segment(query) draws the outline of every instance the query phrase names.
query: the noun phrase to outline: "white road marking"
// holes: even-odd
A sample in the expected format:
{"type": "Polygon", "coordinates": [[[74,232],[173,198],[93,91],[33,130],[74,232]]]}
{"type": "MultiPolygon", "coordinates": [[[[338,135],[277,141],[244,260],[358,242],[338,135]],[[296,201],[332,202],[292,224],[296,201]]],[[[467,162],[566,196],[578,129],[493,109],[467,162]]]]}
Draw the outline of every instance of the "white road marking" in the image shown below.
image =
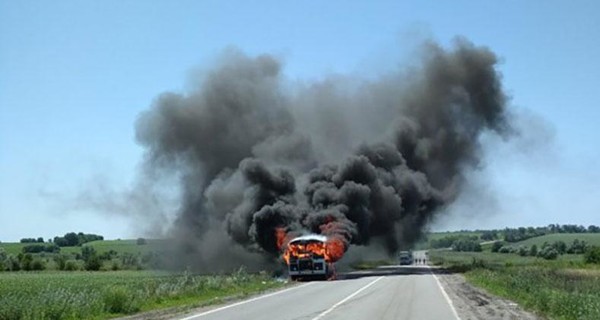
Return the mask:
{"type": "Polygon", "coordinates": [[[452,301],[443,287],[437,276],[433,273],[431,266],[428,266],[432,275],[436,281],[443,295],[450,307],[452,311],[455,318],[455,319],[460,320],[461,320],[454,306],[452,301]]]}
{"type": "Polygon", "coordinates": [[[241,305],[256,301],[261,299],[270,297],[290,291],[296,289],[304,287],[310,285],[315,282],[310,282],[299,286],[295,286],[290,288],[264,295],[253,298],[229,305],[214,309],[198,314],[190,316],[179,320],[187,320],[196,319],[207,315],[225,310],[231,308],[241,305]]]}
{"type": "Polygon", "coordinates": [[[337,307],[349,300],[375,283],[385,277],[381,276],[356,291],[342,300],[337,303],[314,318],[311,320],[317,320],[321,319],[326,315],[332,311],[337,307]]]}

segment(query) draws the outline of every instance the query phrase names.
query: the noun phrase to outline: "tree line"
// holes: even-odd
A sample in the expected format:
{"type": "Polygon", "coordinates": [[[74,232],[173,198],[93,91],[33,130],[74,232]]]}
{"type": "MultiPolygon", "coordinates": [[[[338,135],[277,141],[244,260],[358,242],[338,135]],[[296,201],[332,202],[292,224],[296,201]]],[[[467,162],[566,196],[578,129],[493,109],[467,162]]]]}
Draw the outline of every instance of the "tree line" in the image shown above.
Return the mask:
{"type": "MultiPolygon", "coordinates": [[[[119,253],[114,250],[110,250],[100,253],[91,245],[81,246],[80,252],[64,254],[60,252],[60,247],[53,243],[36,243],[22,247],[22,252],[15,254],[9,254],[2,248],[0,248],[0,271],[39,271],[48,269],[53,270],[69,271],[84,270],[90,271],[105,270],[129,270],[156,269],[164,264],[164,255],[154,252],[138,253],[131,253],[125,252],[119,253]]],[[[139,246],[148,244],[145,238],[138,238],[136,244],[139,246]]]]}
{"type": "Polygon", "coordinates": [[[464,230],[459,232],[468,233],[478,233],[481,235],[451,235],[437,239],[431,239],[429,242],[429,247],[434,249],[439,248],[452,248],[458,251],[477,251],[478,247],[474,244],[483,241],[492,241],[501,240],[510,243],[522,241],[531,238],[556,233],[600,233],[600,227],[593,225],[586,227],[581,225],[567,224],[563,225],[557,224],[551,224],[544,227],[527,227],[511,228],[488,230],[478,230],[472,231],[464,230]]]}
{"type": "MultiPolygon", "coordinates": [[[[53,243],[60,247],[75,246],[80,246],[88,242],[96,241],[100,240],[104,240],[104,236],[93,234],[88,234],[81,232],[77,233],[73,232],[69,232],[62,236],[56,236],[52,239],[48,239],[48,243],[53,243]]],[[[20,239],[20,243],[44,243],[44,239],[41,237],[36,238],[24,238],[20,239]]]]}

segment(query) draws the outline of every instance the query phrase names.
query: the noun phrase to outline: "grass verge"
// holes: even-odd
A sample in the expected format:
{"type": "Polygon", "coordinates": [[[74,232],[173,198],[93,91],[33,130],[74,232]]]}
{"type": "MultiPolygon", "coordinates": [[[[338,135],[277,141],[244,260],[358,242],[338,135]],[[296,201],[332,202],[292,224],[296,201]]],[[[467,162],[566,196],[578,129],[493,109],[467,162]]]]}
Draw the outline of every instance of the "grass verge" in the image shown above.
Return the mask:
{"type": "Polygon", "coordinates": [[[582,273],[567,269],[562,269],[539,267],[510,267],[496,270],[484,269],[475,269],[466,273],[466,279],[476,285],[482,287],[494,294],[516,301],[524,307],[555,319],[572,319],[585,320],[600,319],[600,272],[590,272],[582,273]]]}
{"type": "Polygon", "coordinates": [[[597,265],[584,264],[582,255],[565,255],[554,261],[549,261],[532,257],[522,257],[515,254],[504,254],[484,252],[472,253],[445,251],[430,251],[431,261],[448,269],[457,272],[463,272],[467,280],[477,286],[484,288],[489,292],[516,302],[528,309],[552,319],[571,320],[569,319],[585,320],[600,319],[600,269],[597,265]]]}
{"type": "Polygon", "coordinates": [[[7,320],[46,319],[106,319],[138,312],[177,306],[185,306],[194,307],[218,302],[225,298],[234,296],[240,297],[285,285],[264,274],[250,274],[241,270],[230,275],[193,275],[188,273],[178,274],[138,271],[100,272],[102,273],[78,272],[0,273],[0,319],[7,320]]]}

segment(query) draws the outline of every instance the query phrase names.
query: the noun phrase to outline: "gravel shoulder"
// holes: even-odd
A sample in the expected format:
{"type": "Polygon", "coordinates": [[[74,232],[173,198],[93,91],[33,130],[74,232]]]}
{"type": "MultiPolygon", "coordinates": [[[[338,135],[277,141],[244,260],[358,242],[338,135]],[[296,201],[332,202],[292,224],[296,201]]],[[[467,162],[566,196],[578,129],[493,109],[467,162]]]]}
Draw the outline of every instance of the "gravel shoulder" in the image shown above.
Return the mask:
{"type": "Polygon", "coordinates": [[[492,320],[540,320],[545,318],[536,315],[530,312],[526,311],[516,303],[490,294],[484,290],[476,287],[468,283],[462,274],[438,272],[437,276],[447,293],[451,299],[458,314],[462,320],[477,320],[481,319],[492,320]]]}

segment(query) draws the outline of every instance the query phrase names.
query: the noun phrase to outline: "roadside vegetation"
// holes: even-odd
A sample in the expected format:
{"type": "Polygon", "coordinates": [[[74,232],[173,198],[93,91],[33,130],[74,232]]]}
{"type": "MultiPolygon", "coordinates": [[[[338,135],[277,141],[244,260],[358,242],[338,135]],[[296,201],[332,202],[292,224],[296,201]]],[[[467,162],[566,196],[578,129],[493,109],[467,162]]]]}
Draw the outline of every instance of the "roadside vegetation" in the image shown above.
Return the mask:
{"type": "MultiPolygon", "coordinates": [[[[488,240],[461,237],[442,249],[432,249],[429,254],[431,262],[454,272],[462,272],[470,283],[481,287],[492,293],[517,302],[526,308],[551,319],[600,319],[600,235],[594,227],[563,228],[554,226],[553,228],[524,228],[514,229],[504,234],[497,231],[495,240],[488,240]],[[469,241],[483,243],[480,250],[457,250],[455,243],[469,241]],[[521,237],[514,234],[529,234],[514,230],[534,230],[541,235],[533,237],[521,237]],[[577,230],[582,232],[572,233],[557,232],[551,233],[543,233],[549,230],[577,230]],[[519,241],[507,241],[506,234],[511,239],[519,238],[519,241]]],[[[446,235],[446,240],[455,235],[446,235]]]]}
{"type": "Polygon", "coordinates": [[[223,275],[195,275],[187,273],[176,274],[148,271],[82,272],[8,272],[0,273],[0,319],[7,320],[46,319],[103,319],[155,309],[179,306],[194,307],[221,302],[225,299],[229,299],[283,286],[283,282],[277,281],[266,274],[249,274],[243,268],[231,274],[223,275]]]}
{"type": "MultiPolygon", "coordinates": [[[[171,243],[166,239],[152,239],[106,240],[100,235],[71,232],[45,241],[41,238],[25,238],[17,243],[0,243],[0,319],[105,319],[139,312],[172,307],[186,308],[219,302],[232,297],[238,297],[286,285],[266,273],[250,274],[242,269],[230,274],[200,275],[160,271],[171,243]]],[[[430,249],[430,260],[451,270],[464,273],[469,281],[494,293],[516,301],[536,312],[554,319],[600,319],[600,228],[594,227],[551,225],[547,227],[431,233],[419,246],[423,249],[430,249]]],[[[369,269],[385,264],[396,263],[392,260],[357,262],[349,267],[356,269],[369,269]]]]}
{"type": "Polygon", "coordinates": [[[227,274],[196,275],[188,272],[178,273],[164,271],[169,247],[173,243],[166,239],[155,239],[105,240],[99,235],[72,232],[45,241],[41,238],[25,238],[17,243],[0,243],[0,320],[49,319],[106,319],[140,312],[173,307],[188,308],[219,302],[283,286],[285,282],[276,280],[270,273],[247,273],[243,267],[236,272],[227,274]]]}

